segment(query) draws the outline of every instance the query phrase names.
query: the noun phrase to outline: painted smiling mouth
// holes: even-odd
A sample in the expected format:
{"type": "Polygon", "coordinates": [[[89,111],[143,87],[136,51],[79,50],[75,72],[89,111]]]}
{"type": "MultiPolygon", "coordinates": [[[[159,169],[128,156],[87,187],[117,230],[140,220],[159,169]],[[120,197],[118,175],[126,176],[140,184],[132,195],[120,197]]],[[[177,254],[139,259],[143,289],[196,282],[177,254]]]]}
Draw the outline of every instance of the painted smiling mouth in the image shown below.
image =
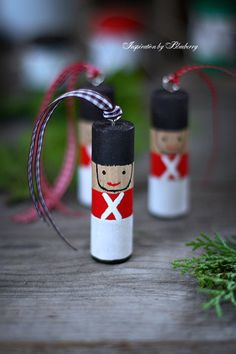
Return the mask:
{"type": "Polygon", "coordinates": [[[121,182],[115,183],[109,182],[106,184],[112,187],[115,187],[119,185],[120,185],[121,182]]]}
{"type": "Polygon", "coordinates": [[[171,151],[175,151],[178,150],[178,147],[174,146],[167,146],[167,150],[171,151]]]}

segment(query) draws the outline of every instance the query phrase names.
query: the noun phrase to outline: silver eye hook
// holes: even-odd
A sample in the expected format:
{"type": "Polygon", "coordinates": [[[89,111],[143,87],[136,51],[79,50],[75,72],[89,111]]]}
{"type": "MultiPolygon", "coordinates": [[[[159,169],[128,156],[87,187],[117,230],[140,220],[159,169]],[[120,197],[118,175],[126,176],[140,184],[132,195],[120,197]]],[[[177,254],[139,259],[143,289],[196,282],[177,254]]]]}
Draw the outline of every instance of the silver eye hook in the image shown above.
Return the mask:
{"type": "Polygon", "coordinates": [[[172,82],[172,77],[174,77],[170,74],[168,75],[163,77],[162,80],[162,84],[163,88],[169,92],[173,93],[174,92],[178,91],[180,88],[181,87],[177,84],[172,82]]]}
{"type": "Polygon", "coordinates": [[[114,119],[108,119],[114,127],[115,123],[116,122],[120,119],[121,119],[121,116],[119,116],[114,119]]]}
{"type": "Polygon", "coordinates": [[[106,77],[102,74],[100,74],[94,77],[88,77],[88,81],[90,81],[93,86],[98,86],[102,83],[104,82],[105,78],[106,77]]]}

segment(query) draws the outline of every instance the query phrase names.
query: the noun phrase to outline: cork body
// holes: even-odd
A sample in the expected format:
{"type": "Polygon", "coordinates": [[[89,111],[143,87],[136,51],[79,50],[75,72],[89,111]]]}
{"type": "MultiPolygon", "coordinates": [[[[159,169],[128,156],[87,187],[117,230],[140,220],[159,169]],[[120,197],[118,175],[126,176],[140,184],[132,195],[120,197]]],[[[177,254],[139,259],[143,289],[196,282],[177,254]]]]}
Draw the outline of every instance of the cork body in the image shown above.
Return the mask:
{"type": "Polygon", "coordinates": [[[171,93],[161,90],[157,90],[152,94],[151,109],[152,114],[150,136],[150,165],[148,183],[148,206],[149,212],[155,216],[163,218],[175,218],[186,214],[189,210],[189,164],[188,149],[187,108],[188,98],[187,94],[183,91],[175,93],[171,93]]]}
{"type": "Polygon", "coordinates": [[[124,121],[118,121],[114,126],[109,122],[94,123],[93,127],[92,166],[92,198],[91,221],[91,254],[93,258],[101,262],[108,263],[119,263],[125,261],[132,255],[133,247],[133,194],[134,162],[134,128],[131,123],[124,121]]]}

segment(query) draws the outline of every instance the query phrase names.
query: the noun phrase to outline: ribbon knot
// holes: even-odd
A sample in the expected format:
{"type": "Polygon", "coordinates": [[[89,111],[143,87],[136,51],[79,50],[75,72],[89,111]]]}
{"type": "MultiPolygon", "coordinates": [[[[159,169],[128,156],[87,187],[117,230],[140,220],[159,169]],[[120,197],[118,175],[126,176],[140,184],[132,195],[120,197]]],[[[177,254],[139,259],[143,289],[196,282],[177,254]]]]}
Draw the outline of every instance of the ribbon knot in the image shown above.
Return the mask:
{"type": "Polygon", "coordinates": [[[110,119],[115,120],[120,117],[123,113],[121,108],[119,106],[115,105],[112,109],[110,109],[103,111],[103,117],[106,119],[110,119]]]}

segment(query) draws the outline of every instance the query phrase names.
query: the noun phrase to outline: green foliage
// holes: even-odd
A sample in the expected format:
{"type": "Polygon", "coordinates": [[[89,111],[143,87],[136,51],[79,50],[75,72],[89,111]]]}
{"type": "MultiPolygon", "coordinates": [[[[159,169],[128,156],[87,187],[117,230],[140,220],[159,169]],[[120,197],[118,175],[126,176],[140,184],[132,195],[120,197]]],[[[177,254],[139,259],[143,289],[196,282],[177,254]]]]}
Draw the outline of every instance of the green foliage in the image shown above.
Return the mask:
{"type": "Polygon", "coordinates": [[[203,309],[208,310],[206,309],[214,308],[218,317],[222,317],[222,303],[230,303],[236,308],[236,248],[235,237],[231,240],[223,240],[219,234],[215,235],[214,240],[202,232],[195,240],[186,244],[188,246],[192,247],[192,251],[202,250],[202,253],[196,257],[176,260],[172,263],[173,267],[176,268],[181,269],[182,274],[189,274],[197,280],[201,292],[205,293],[208,297],[208,299],[203,305],[203,309]]]}
{"type": "MultiPolygon", "coordinates": [[[[130,120],[135,124],[136,130],[136,152],[140,153],[148,146],[148,133],[147,114],[145,111],[143,100],[143,74],[139,71],[131,72],[119,71],[107,80],[116,88],[116,102],[121,105],[124,113],[124,118],[130,120]]],[[[31,133],[31,129],[27,129],[14,143],[1,143],[0,150],[1,171],[0,178],[0,191],[7,192],[8,198],[8,202],[15,202],[23,200],[29,197],[26,172],[27,168],[27,162],[31,133]]],[[[44,162],[46,174],[50,182],[53,181],[62,163],[65,148],[66,126],[66,113],[64,107],[64,103],[58,107],[47,129],[44,150],[44,162]]],[[[21,97],[12,97],[6,100],[2,98],[2,103],[0,109],[0,121],[9,121],[13,118],[20,117],[34,117],[37,113],[43,96],[43,92],[32,92],[21,97]]],[[[75,189],[75,177],[72,186],[75,189]]],[[[14,129],[14,120],[12,123],[12,129],[14,129]]],[[[59,90],[55,96],[59,96],[59,90]]],[[[76,113],[77,109],[78,104],[76,104],[76,113]]]]}
{"type": "MultiPolygon", "coordinates": [[[[0,146],[0,159],[1,163],[0,186],[0,191],[7,192],[8,203],[13,203],[28,199],[29,195],[27,180],[27,163],[31,133],[31,128],[29,128],[23,133],[22,133],[14,143],[3,142],[0,146]]],[[[43,157],[46,175],[49,181],[53,182],[62,164],[65,150],[66,140],[66,122],[64,109],[59,107],[59,108],[54,117],[48,126],[45,139],[45,144],[43,157]]],[[[75,183],[74,179],[71,188],[75,188],[75,183]]]]}
{"type": "Polygon", "coordinates": [[[148,132],[149,134],[149,113],[147,107],[147,102],[145,102],[144,98],[147,94],[145,90],[144,74],[143,74],[142,70],[131,71],[133,72],[127,71],[122,70],[117,72],[113,75],[108,78],[109,83],[115,86],[116,102],[122,107],[123,113],[123,118],[129,120],[135,124],[135,152],[139,154],[148,149],[148,145],[149,139],[148,132]]]}
{"type": "Polygon", "coordinates": [[[11,119],[15,119],[19,117],[33,117],[37,114],[38,110],[43,98],[43,92],[39,91],[35,92],[25,92],[20,95],[15,96],[13,95],[9,97],[2,96],[0,97],[1,101],[0,110],[0,123],[5,121],[9,122],[11,119]]]}

